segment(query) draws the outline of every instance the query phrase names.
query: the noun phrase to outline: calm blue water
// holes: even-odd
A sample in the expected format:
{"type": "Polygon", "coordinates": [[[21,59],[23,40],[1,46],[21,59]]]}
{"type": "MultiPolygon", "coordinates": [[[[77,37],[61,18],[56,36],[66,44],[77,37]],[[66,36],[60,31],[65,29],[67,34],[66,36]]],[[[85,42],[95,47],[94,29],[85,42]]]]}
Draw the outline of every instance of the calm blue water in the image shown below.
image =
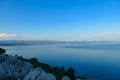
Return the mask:
{"type": "Polygon", "coordinates": [[[63,45],[64,44],[60,45],[34,45],[16,46],[1,46],[1,47],[6,49],[8,54],[16,55],[15,54],[21,55],[27,58],[35,57],[39,59],[39,61],[44,62],[53,66],[60,66],[71,67],[75,68],[76,72],[77,75],[86,76],[88,78],[98,79],[103,80],[120,80],[120,45],[118,44],[96,44],[98,45],[94,44],[90,45],[86,44],[78,45],[69,44],[63,45]]]}

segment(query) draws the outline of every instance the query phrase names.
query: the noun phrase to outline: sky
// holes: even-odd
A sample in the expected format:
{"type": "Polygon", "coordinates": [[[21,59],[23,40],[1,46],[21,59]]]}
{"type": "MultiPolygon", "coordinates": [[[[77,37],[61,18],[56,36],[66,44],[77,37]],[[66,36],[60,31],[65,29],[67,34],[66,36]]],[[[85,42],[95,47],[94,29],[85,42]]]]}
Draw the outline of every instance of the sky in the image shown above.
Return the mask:
{"type": "Polygon", "coordinates": [[[0,40],[83,40],[91,40],[89,41],[96,40],[101,40],[116,41],[120,41],[120,0],[0,0],[0,40]]]}

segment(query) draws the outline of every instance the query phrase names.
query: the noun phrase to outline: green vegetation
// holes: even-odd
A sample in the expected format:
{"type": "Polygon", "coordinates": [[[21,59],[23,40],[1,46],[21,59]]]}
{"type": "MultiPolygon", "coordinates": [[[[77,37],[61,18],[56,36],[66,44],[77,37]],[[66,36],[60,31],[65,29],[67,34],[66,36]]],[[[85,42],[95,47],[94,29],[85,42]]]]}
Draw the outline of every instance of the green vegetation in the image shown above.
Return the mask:
{"type": "Polygon", "coordinates": [[[39,67],[40,67],[45,71],[49,73],[51,73],[56,76],[56,79],[59,80],[60,80],[64,77],[62,76],[67,76],[72,80],[76,80],[76,78],[79,78],[83,80],[87,80],[86,77],[82,77],[78,76],[75,75],[75,72],[73,68],[68,68],[66,71],[64,67],[56,67],[58,66],[51,67],[50,65],[43,63],[39,62],[37,58],[26,59],[21,56],[15,55],[16,57],[22,61],[26,61],[31,63],[32,64],[34,68],[39,67]]]}
{"type": "Polygon", "coordinates": [[[2,48],[0,48],[0,54],[2,54],[6,53],[6,50],[2,48]]]}

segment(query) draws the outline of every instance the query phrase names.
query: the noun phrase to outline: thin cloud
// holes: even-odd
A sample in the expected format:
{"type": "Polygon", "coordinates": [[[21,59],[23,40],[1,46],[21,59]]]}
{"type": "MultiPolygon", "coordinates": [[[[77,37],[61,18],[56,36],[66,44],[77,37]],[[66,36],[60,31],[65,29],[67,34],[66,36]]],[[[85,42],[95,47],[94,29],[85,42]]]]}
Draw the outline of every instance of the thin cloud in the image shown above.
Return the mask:
{"type": "Polygon", "coordinates": [[[5,38],[12,37],[16,37],[18,35],[14,34],[10,34],[0,33],[0,38],[5,38]]]}
{"type": "Polygon", "coordinates": [[[21,34],[12,34],[0,33],[0,40],[30,40],[32,36],[21,34]]]}

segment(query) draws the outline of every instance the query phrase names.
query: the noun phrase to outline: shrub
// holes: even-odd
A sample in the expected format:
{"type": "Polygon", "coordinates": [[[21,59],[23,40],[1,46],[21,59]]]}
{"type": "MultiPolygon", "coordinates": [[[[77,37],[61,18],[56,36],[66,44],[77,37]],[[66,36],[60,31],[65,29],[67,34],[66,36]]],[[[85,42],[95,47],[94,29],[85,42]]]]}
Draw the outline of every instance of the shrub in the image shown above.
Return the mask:
{"type": "Polygon", "coordinates": [[[2,54],[6,53],[6,50],[2,48],[0,48],[0,54],[2,54]]]}
{"type": "Polygon", "coordinates": [[[76,80],[76,78],[74,69],[70,67],[71,68],[67,69],[66,74],[71,80],[76,80]]]}

